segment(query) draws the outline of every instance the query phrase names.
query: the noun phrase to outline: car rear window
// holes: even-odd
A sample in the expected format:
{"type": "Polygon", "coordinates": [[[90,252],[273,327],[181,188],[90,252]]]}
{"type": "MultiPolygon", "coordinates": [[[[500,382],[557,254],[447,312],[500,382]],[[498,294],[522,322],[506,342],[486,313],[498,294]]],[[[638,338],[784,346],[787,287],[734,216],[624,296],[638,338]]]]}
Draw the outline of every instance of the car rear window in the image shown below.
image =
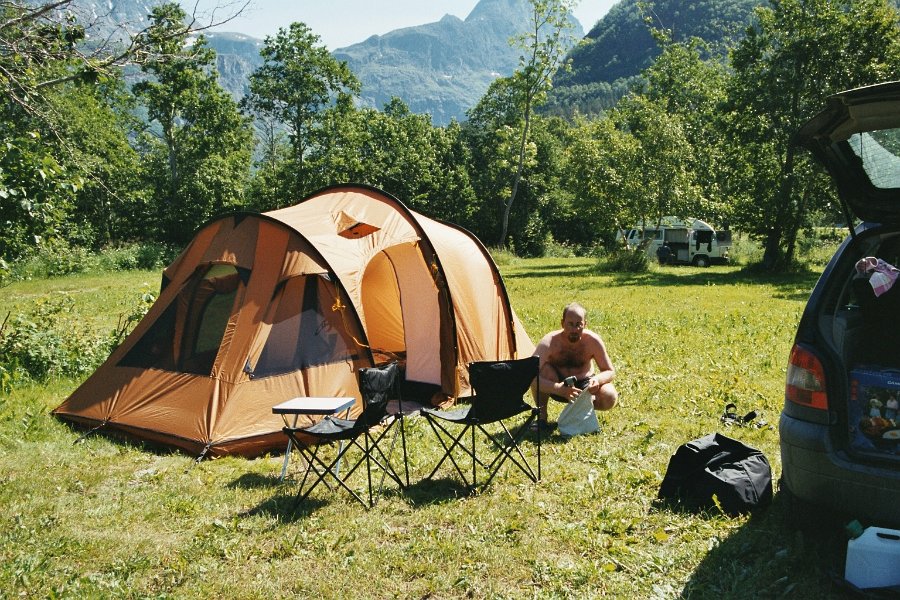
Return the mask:
{"type": "Polygon", "coordinates": [[[855,154],[860,158],[863,169],[874,187],[882,189],[889,189],[900,188],[900,129],[894,128],[854,134],[849,138],[848,143],[855,154]]]}

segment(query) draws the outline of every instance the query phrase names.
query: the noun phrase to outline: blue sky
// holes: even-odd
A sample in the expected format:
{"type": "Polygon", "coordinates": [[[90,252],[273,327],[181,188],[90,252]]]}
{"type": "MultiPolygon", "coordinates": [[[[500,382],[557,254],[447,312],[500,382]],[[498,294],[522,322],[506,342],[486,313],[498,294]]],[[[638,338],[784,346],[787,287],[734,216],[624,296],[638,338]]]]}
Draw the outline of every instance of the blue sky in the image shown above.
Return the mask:
{"type": "MultiPolygon", "coordinates": [[[[182,0],[182,5],[189,14],[197,7],[197,14],[201,21],[208,21],[213,15],[210,11],[217,6],[214,14],[218,21],[238,11],[244,4],[248,4],[239,16],[218,29],[222,31],[236,31],[260,38],[276,33],[278,29],[296,21],[303,21],[319,36],[327,47],[332,50],[362,41],[374,34],[383,34],[394,29],[434,22],[449,13],[464,20],[479,0],[182,0]]],[[[617,0],[582,0],[573,12],[587,33],[617,0]]]]}

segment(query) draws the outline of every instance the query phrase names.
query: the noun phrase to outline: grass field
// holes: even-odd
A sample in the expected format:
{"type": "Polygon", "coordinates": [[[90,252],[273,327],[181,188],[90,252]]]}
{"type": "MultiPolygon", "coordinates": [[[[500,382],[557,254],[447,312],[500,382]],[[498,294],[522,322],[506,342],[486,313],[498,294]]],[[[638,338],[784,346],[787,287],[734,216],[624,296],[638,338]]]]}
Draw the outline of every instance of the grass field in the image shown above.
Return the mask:
{"type": "MultiPolygon", "coordinates": [[[[795,328],[816,275],[812,273],[759,279],[732,267],[655,269],[641,275],[597,275],[589,259],[509,259],[501,267],[515,309],[533,339],[558,326],[562,305],[576,299],[588,308],[588,325],[603,335],[618,371],[619,407],[601,415],[601,433],[565,441],[555,433],[544,446],[542,482],[535,484],[508,468],[485,492],[466,498],[451,477],[413,486],[405,495],[391,492],[368,512],[345,495],[321,490],[292,516],[293,482],[279,483],[280,456],[251,460],[229,458],[195,464],[189,456],[151,451],[96,435],[74,444],[80,434],[48,415],[78,383],[67,380],[15,388],[0,405],[0,596],[72,598],[274,598],[278,597],[429,598],[823,598],[832,593],[827,573],[841,569],[843,539],[833,531],[815,535],[791,530],[782,493],[769,508],[747,517],[684,513],[662,506],[654,498],[670,457],[679,444],[717,430],[764,450],[777,479],[780,472],[777,424],[782,399],[785,365],[795,328]],[[742,413],[757,409],[764,427],[726,428],[718,419],[729,401],[742,413]]],[[[47,293],[74,296],[72,328],[85,320],[97,329],[112,328],[143,291],[156,287],[158,273],[136,272],[18,283],[0,290],[0,312],[20,310],[47,293]]],[[[422,474],[438,455],[432,435],[420,417],[408,420],[414,472],[422,474]]]]}

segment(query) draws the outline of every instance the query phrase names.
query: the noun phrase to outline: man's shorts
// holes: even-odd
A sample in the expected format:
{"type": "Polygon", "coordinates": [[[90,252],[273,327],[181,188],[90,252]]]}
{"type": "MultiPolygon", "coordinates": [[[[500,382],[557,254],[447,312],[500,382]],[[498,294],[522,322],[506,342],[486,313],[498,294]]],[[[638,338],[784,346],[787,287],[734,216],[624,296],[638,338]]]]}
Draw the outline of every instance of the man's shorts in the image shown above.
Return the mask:
{"type": "MultiPolygon", "coordinates": [[[[575,385],[578,389],[584,390],[588,387],[590,380],[593,376],[593,374],[589,374],[588,376],[582,379],[576,380],[575,385]]],[[[557,401],[569,403],[569,399],[554,394],[550,394],[550,397],[557,401]]]]}

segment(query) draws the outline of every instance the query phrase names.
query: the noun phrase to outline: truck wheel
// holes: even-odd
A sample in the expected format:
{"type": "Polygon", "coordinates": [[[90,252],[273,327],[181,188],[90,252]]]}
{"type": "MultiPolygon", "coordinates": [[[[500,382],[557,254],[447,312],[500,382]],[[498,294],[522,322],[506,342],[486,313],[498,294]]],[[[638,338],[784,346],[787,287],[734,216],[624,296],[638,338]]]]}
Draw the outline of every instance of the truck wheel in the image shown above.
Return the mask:
{"type": "Polygon", "coordinates": [[[693,260],[693,265],[699,267],[705,268],[710,266],[710,261],[708,257],[704,255],[696,255],[693,260]]]}

